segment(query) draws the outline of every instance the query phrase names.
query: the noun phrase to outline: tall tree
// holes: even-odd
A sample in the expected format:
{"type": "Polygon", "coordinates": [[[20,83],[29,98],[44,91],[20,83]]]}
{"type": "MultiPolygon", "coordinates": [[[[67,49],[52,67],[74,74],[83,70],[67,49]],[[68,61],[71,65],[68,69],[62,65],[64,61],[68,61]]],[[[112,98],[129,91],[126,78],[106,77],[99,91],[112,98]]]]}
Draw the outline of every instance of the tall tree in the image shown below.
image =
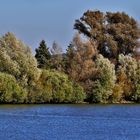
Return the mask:
{"type": "Polygon", "coordinates": [[[92,11],[88,10],[88,11],[84,13],[82,17],[80,19],[76,20],[74,27],[76,29],[81,33],[88,37],[90,40],[95,41],[96,41],[97,45],[97,48],[99,52],[100,53],[104,56],[108,58],[113,58],[117,59],[119,55],[121,53],[125,55],[128,54],[133,54],[136,47],[140,45],[139,44],[138,40],[140,36],[140,30],[138,26],[138,24],[135,19],[127,15],[126,13],[122,12],[123,13],[119,12],[114,13],[108,12],[104,13],[100,11],[92,11]]]}
{"type": "Polygon", "coordinates": [[[21,86],[22,85],[24,87],[30,86],[37,80],[39,73],[37,66],[37,64],[36,60],[32,55],[30,48],[21,41],[15,37],[16,36],[12,33],[8,33],[6,34],[0,38],[0,72],[5,72],[5,73],[13,75],[21,86]]]}
{"type": "Polygon", "coordinates": [[[63,53],[62,49],[59,44],[55,41],[54,41],[52,45],[51,51],[52,55],[61,55],[63,53]]]}
{"type": "Polygon", "coordinates": [[[118,77],[117,75],[118,80],[117,80],[120,87],[122,87],[123,95],[126,101],[127,100],[133,100],[139,102],[140,102],[140,60],[138,60],[138,61],[130,56],[126,55],[125,56],[121,54],[120,56],[119,54],[119,66],[117,70],[117,73],[118,77]]]}
{"type": "Polygon", "coordinates": [[[79,34],[76,34],[71,44],[68,49],[66,54],[67,56],[67,71],[71,78],[75,80],[76,81],[84,81],[90,77],[94,72],[94,65],[93,58],[95,55],[95,51],[93,45],[90,41],[85,41],[87,42],[82,41],[79,34]]]}
{"type": "Polygon", "coordinates": [[[76,82],[80,83],[83,86],[86,93],[90,93],[91,89],[92,79],[96,73],[95,64],[93,60],[93,59],[95,55],[95,51],[93,46],[96,45],[89,41],[83,41],[80,36],[79,34],[76,34],[72,42],[68,48],[66,54],[66,72],[70,77],[70,78],[76,82]]]}
{"type": "Polygon", "coordinates": [[[51,61],[51,68],[54,69],[61,71],[63,71],[63,51],[61,47],[58,43],[54,41],[52,45],[51,52],[52,56],[51,61]]]}
{"type": "Polygon", "coordinates": [[[115,85],[116,80],[115,69],[114,64],[110,64],[112,63],[106,58],[105,58],[101,55],[99,55],[96,61],[96,65],[98,72],[97,76],[95,77],[97,78],[94,82],[92,89],[93,91],[91,95],[93,94],[94,95],[90,97],[91,99],[91,101],[96,102],[104,102],[104,103],[109,101],[110,96],[113,94],[113,89],[115,85]]]}
{"type": "Polygon", "coordinates": [[[38,64],[38,67],[41,68],[49,68],[50,67],[50,63],[51,55],[49,51],[49,49],[46,44],[44,40],[43,39],[40,43],[40,46],[34,51],[36,51],[36,55],[35,56],[37,60],[38,64]]]}

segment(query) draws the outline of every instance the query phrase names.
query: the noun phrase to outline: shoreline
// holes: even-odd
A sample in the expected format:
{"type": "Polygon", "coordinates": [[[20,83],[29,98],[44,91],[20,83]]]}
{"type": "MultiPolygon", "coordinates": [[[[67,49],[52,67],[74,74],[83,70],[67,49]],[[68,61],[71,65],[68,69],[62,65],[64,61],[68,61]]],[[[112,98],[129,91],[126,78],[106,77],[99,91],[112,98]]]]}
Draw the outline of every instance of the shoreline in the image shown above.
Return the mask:
{"type": "Polygon", "coordinates": [[[140,103],[138,103],[130,101],[121,101],[123,102],[119,102],[107,103],[91,103],[87,102],[73,103],[0,103],[0,105],[129,105],[140,104],[140,103]]]}

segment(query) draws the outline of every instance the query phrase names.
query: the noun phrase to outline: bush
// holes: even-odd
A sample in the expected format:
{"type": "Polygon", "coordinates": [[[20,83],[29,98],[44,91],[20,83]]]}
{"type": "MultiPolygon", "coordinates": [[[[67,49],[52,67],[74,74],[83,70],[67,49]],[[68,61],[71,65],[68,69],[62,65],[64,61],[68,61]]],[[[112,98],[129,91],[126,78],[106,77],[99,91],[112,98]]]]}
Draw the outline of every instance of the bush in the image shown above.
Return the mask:
{"type": "Polygon", "coordinates": [[[27,98],[27,94],[23,89],[23,88],[18,85],[15,78],[11,75],[10,75],[3,73],[0,72],[0,103],[24,103],[27,98]]]}
{"type": "Polygon", "coordinates": [[[83,91],[83,88],[77,84],[72,83],[74,82],[69,81],[68,76],[62,73],[55,71],[43,70],[41,75],[39,79],[35,88],[35,89],[36,92],[33,92],[31,95],[30,103],[31,102],[47,103],[45,102],[59,103],[78,102],[83,101],[83,100],[85,97],[85,95],[83,91]]]}

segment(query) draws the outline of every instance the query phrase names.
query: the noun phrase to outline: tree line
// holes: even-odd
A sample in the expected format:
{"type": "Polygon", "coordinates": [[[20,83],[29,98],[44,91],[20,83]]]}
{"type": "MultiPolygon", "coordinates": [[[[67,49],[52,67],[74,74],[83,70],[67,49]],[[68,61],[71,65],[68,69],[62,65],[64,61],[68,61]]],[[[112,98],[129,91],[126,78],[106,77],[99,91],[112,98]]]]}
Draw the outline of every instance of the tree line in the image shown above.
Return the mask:
{"type": "Polygon", "coordinates": [[[136,20],[123,12],[108,12],[104,13],[100,11],[92,11],[88,10],[83,15],[83,16],[75,21],[74,28],[77,32],[68,46],[65,53],[63,53],[63,49],[55,42],[53,43],[52,48],[49,48],[44,39],[40,42],[39,46],[35,51],[36,53],[34,57],[29,47],[20,40],[12,33],[7,33],[0,38],[0,103],[78,103],[82,102],[97,103],[108,103],[125,102],[129,101],[134,102],[140,102],[140,59],[137,58],[135,51],[139,46],[140,29],[136,20]]]}

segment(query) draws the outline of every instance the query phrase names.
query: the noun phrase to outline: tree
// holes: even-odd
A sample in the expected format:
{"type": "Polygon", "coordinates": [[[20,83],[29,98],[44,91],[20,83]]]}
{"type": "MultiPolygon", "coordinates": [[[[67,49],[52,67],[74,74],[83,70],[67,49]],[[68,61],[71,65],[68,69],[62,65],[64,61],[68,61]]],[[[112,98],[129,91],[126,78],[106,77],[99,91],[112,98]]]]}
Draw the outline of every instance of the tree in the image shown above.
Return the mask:
{"type": "Polygon", "coordinates": [[[96,61],[97,73],[96,79],[93,84],[92,91],[93,89],[90,99],[93,102],[97,102],[97,103],[99,102],[104,103],[108,102],[110,97],[113,93],[113,89],[115,85],[116,80],[115,69],[114,64],[110,64],[112,63],[106,58],[105,58],[101,55],[99,55],[96,61]]]}
{"type": "Polygon", "coordinates": [[[34,92],[32,92],[31,98],[30,102],[41,103],[51,102],[54,103],[71,103],[80,102],[84,100],[85,96],[85,94],[82,87],[79,85],[69,80],[67,75],[57,71],[53,70],[43,70],[38,81],[36,86],[34,92]]]}
{"type": "Polygon", "coordinates": [[[40,68],[49,68],[50,67],[50,63],[51,55],[49,51],[49,49],[46,44],[44,40],[43,39],[40,43],[39,49],[38,47],[35,51],[36,51],[35,59],[36,57],[38,64],[39,69],[40,68]]]}
{"type": "Polygon", "coordinates": [[[52,46],[51,51],[52,55],[59,55],[63,53],[62,49],[57,42],[54,41],[52,46]]]}
{"type": "Polygon", "coordinates": [[[20,85],[27,90],[28,87],[32,86],[37,79],[38,79],[39,75],[39,71],[37,67],[37,63],[35,58],[32,55],[30,48],[22,42],[16,38],[14,34],[10,33],[6,33],[3,37],[0,38],[0,72],[3,72],[11,75],[14,76],[20,85]]]}
{"type": "Polygon", "coordinates": [[[120,56],[119,54],[119,66],[117,70],[117,78],[118,84],[119,84],[121,88],[122,86],[123,96],[125,100],[132,100],[138,102],[140,102],[140,63],[139,59],[138,61],[130,56],[126,55],[125,57],[122,53],[120,56]]]}
{"type": "Polygon", "coordinates": [[[91,89],[92,79],[95,75],[96,74],[96,70],[94,60],[93,60],[96,54],[93,46],[95,45],[95,44],[89,41],[83,41],[78,33],[74,37],[72,42],[68,48],[66,54],[65,66],[66,72],[69,76],[70,78],[76,82],[81,83],[79,84],[83,87],[87,94],[91,92],[91,89]]]}
{"type": "Polygon", "coordinates": [[[67,51],[66,55],[67,59],[67,69],[66,71],[74,81],[85,81],[85,80],[90,78],[90,77],[95,71],[95,65],[93,61],[93,59],[95,55],[95,51],[93,46],[96,45],[89,41],[85,41],[85,42],[81,39],[79,34],[76,34],[72,42],[68,48],[67,51]]]}
{"type": "Polygon", "coordinates": [[[63,71],[63,53],[62,49],[59,45],[59,44],[54,41],[51,49],[52,58],[51,59],[51,69],[54,69],[59,71],[63,71]]]}
{"type": "Polygon", "coordinates": [[[139,44],[138,40],[140,36],[140,30],[138,26],[138,24],[134,18],[128,16],[126,13],[122,12],[123,13],[119,12],[114,13],[108,12],[104,13],[99,11],[92,11],[88,10],[88,11],[84,13],[82,17],[75,22],[74,27],[76,29],[81,33],[88,37],[91,40],[97,43],[97,48],[99,52],[100,53],[105,57],[109,58],[110,59],[118,59],[119,54],[125,54],[123,55],[131,54],[133,55],[135,48],[140,45],[139,44]]]}

